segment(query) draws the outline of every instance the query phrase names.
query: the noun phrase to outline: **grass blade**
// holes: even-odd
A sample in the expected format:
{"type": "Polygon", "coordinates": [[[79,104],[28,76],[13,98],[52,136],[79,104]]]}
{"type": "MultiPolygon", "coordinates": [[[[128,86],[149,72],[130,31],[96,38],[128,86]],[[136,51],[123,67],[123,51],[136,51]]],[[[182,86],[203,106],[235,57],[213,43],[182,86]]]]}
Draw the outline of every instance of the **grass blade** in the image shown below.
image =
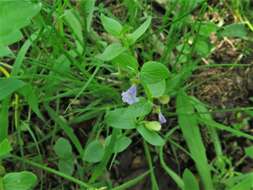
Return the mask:
{"type": "Polygon", "coordinates": [[[51,118],[52,119],[53,119],[55,123],[57,123],[59,127],[63,130],[70,139],[81,156],[83,154],[83,150],[82,145],[81,145],[79,140],[74,133],[72,128],[66,123],[66,121],[61,118],[50,106],[46,105],[45,106],[46,110],[48,111],[49,115],[51,118]]]}
{"type": "Polygon", "coordinates": [[[1,106],[2,106],[0,110],[0,119],[1,117],[0,122],[0,142],[6,138],[7,138],[8,132],[8,127],[9,123],[8,119],[9,111],[9,104],[10,102],[8,97],[7,99],[3,100],[1,106]]]}
{"type": "Polygon", "coordinates": [[[180,91],[177,97],[176,103],[179,125],[182,131],[188,147],[194,159],[198,172],[201,177],[205,189],[212,190],[214,189],[212,182],[211,174],[206,155],[205,151],[206,151],[202,141],[201,135],[198,126],[198,122],[196,116],[194,112],[194,108],[190,101],[189,97],[187,95],[184,91],[180,91]]]}
{"type": "Polygon", "coordinates": [[[145,178],[150,172],[151,171],[148,171],[131,180],[119,186],[112,189],[113,190],[123,190],[128,189],[136,184],[145,178]]]}
{"type": "Polygon", "coordinates": [[[37,39],[39,33],[38,31],[34,33],[26,40],[26,41],[21,48],[18,54],[14,63],[13,68],[11,74],[13,76],[17,75],[21,67],[26,54],[33,42],[33,41],[37,39]]]}

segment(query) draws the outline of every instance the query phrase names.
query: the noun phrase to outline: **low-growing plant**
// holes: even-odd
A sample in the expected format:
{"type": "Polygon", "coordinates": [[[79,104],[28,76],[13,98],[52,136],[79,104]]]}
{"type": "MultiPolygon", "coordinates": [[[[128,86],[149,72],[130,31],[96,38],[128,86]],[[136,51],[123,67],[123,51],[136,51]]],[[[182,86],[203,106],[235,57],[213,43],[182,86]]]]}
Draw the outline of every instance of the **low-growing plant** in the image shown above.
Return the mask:
{"type": "MultiPolygon", "coordinates": [[[[222,133],[252,141],[253,136],[238,128],[234,128],[216,120],[212,114],[212,108],[192,93],[196,83],[192,82],[192,76],[203,68],[220,67],[241,67],[239,63],[225,64],[206,63],[209,58],[214,52],[218,40],[233,38],[248,42],[250,38],[251,22],[239,11],[242,6],[239,1],[224,2],[239,18],[239,22],[227,23],[217,23],[207,18],[206,12],[215,14],[215,8],[205,0],[153,1],[165,11],[161,19],[150,7],[153,4],[145,1],[125,0],[117,3],[123,7],[121,11],[126,10],[125,16],[114,16],[110,8],[114,4],[105,7],[107,3],[95,0],[65,1],[26,1],[14,0],[0,2],[0,155],[0,190],[56,189],[122,190],[129,189],[150,176],[150,189],[155,190],[161,189],[156,169],[158,161],[162,169],[175,183],[180,190],[217,190],[221,189],[234,190],[252,190],[253,173],[244,173],[237,168],[245,159],[253,157],[253,146],[245,147],[245,156],[236,163],[224,152],[222,133]],[[110,174],[111,169],[119,164],[117,157],[134,146],[138,147],[143,154],[141,162],[147,162],[147,170],[131,180],[117,182],[110,174]],[[181,151],[195,166],[182,167],[179,171],[173,170],[166,160],[166,151],[170,147],[174,152],[181,151]],[[206,137],[202,133],[207,133],[208,139],[213,147],[206,147],[206,137]],[[183,145],[174,138],[175,134],[187,145],[183,145]],[[209,150],[213,154],[210,160],[209,150]]],[[[241,111],[252,117],[252,108],[241,108],[241,111]]]]}

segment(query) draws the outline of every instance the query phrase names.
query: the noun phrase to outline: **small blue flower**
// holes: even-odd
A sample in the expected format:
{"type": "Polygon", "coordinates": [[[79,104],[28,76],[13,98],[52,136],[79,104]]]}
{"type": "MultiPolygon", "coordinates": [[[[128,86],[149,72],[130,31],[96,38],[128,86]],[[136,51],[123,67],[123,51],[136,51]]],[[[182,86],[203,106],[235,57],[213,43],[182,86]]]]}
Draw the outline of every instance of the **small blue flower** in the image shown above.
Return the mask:
{"type": "Polygon", "coordinates": [[[127,91],[123,91],[121,95],[122,96],[122,100],[123,102],[128,104],[130,105],[135,103],[139,101],[139,99],[140,98],[136,97],[137,93],[137,87],[136,85],[132,85],[127,91]]]}
{"type": "Polygon", "coordinates": [[[167,121],[164,115],[163,115],[160,111],[158,115],[158,119],[161,125],[162,124],[163,124],[167,122],[167,121]]]}

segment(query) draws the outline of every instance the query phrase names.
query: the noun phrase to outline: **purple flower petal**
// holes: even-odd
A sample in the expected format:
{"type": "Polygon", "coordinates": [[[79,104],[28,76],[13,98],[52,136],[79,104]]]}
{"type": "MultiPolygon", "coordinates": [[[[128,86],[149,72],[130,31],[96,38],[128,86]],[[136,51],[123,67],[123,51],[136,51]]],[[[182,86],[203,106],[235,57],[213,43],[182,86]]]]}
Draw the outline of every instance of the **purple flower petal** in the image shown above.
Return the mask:
{"type": "Polygon", "coordinates": [[[137,93],[137,86],[136,85],[132,85],[127,91],[128,91],[128,93],[135,97],[136,97],[137,93]]]}
{"type": "Polygon", "coordinates": [[[164,115],[160,112],[158,115],[158,117],[160,124],[163,124],[167,122],[167,121],[164,115]]]}
{"type": "Polygon", "coordinates": [[[130,105],[135,103],[139,101],[139,99],[140,98],[136,97],[137,93],[137,87],[136,85],[132,85],[127,91],[123,91],[121,95],[122,96],[122,100],[123,102],[128,104],[130,105]]]}

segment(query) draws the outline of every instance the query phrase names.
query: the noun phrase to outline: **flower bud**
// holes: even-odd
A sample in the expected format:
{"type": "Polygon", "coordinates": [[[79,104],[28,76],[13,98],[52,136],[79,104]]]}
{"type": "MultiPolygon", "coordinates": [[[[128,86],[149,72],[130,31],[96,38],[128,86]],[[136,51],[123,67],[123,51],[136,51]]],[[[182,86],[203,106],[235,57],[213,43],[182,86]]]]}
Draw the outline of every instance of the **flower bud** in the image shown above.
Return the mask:
{"type": "Polygon", "coordinates": [[[160,131],[161,129],[161,124],[159,122],[155,121],[148,121],[146,122],[145,123],[145,127],[152,131],[160,131]]]}
{"type": "Polygon", "coordinates": [[[168,104],[170,100],[170,97],[166,95],[159,97],[159,100],[161,104],[168,104]]]}

